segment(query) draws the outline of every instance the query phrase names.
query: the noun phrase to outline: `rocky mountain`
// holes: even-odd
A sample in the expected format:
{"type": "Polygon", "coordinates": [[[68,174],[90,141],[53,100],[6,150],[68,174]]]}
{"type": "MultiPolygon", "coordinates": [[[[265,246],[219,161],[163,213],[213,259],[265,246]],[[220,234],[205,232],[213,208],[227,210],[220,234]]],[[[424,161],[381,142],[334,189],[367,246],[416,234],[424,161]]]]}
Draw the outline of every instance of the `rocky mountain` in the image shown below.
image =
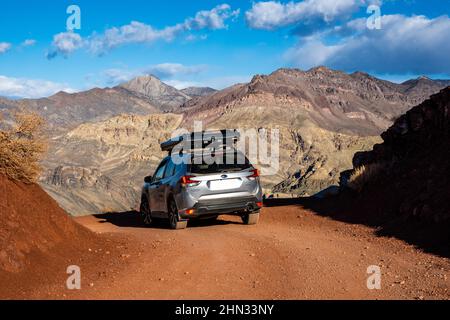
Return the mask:
{"type": "Polygon", "coordinates": [[[185,102],[191,99],[190,95],[186,94],[186,93],[164,83],[154,76],[150,75],[138,77],[126,83],[120,85],[118,88],[123,88],[133,93],[142,95],[153,104],[159,106],[160,110],[165,111],[171,111],[177,108],[185,102]]]}
{"type": "Polygon", "coordinates": [[[450,80],[433,80],[424,76],[418,77],[420,78],[405,81],[402,85],[404,92],[408,95],[415,105],[419,104],[424,101],[424,96],[428,97],[436,93],[441,89],[445,87],[450,86],[450,80]]]}
{"type": "MultiPolygon", "coordinates": [[[[374,144],[381,142],[380,133],[389,127],[396,118],[411,108],[415,101],[426,99],[429,92],[440,90],[447,83],[438,81],[425,84],[422,78],[409,83],[397,84],[375,78],[365,73],[348,74],[321,67],[305,71],[294,69],[280,69],[267,76],[255,76],[250,83],[236,85],[204,97],[198,97],[185,102],[176,114],[125,115],[80,125],[72,130],[54,139],[47,159],[44,164],[47,169],[41,180],[42,185],[71,213],[80,214],[114,210],[125,210],[137,205],[143,177],[152,173],[156,165],[163,155],[159,149],[159,142],[167,138],[178,128],[192,130],[194,120],[203,121],[204,129],[237,128],[243,131],[265,128],[269,131],[277,129],[280,135],[280,148],[278,170],[275,174],[261,178],[265,192],[294,193],[300,195],[311,195],[332,184],[338,184],[340,172],[352,168],[352,158],[355,153],[370,150],[374,144]]],[[[141,95],[146,93],[136,81],[132,86],[115,88],[141,95]]]]}
{"type": "Polygon", "coordinates": [[[382,136],[383,142],[374,146],[373,150],[356,154],[353,160],[354,169],[343,175],[351,178],[346,184],[353,188],[356,185],[361,197],[369,203],[377,202],[392,219],[417,219],[435,223],[450,222],[450,205],[448,200],[450,196],[450,164],[448,160],[450,155],[450,87],[448,87],[400,117],[382,136]],[[375,200],[383,198],[383,201],[375,200]]]}
{"type": "Polygon", "coordinates": [[[218,91],[214,89],[209,87],[189,87],[181,90],[184,94],[185,94],[193,98],[208,96],[218,91]]]}
{"type": "Polygon", "coordinates": [[[9,100],[4,101],[0,108],[3,109],[24,108],[36,111],[40,114],[47,120],[50,131],[60,132],[73,128],[82,123],[100,121],[123,113],[142,114],[146,114],[160,112],[159,106],[153,104],[146,98],[136,93],[120,88],[110,88],[102,89],[96,88],[84,92],[69,94],[70,93],[60,92],[47,98],[37,99],[9,100]]]}
{"type": "Polygon", "coordinates": [[[377,135],[387,128],[396,117],[435,93],[447,85],[450,85],[450,81],[430,80],[426,84],[420,79],[402,84],[397,84],[375,78],[365,73],[359,72],[348,74],[323,67],[318,67],[305,71],[294,69],[280,69],[269,75],[256,75],[249,84],[236,85],[199,100],[189,101],[182,106],[191,118],[202,113],[207,115],[207,119],[218,117],[227,110],[250,105],[257,105],[269,108],[275,105],[283,105],[291,109],[302,109],[313,122],[322,128],[336,132],[361,135],[377,135]]]}
{"type": "Polygon", "coordinates": [[[134,79],[129,82],[113,88],[96,88],[86,91],[72,94],[61,92],[47,98],[14,100],[0,98],[0,111],[10,110],[16,108],[25,108],[33,110],[41,114],[48,122],[49,128],[53,135],[65,132],[83,123],[101,121],[123,114],[145,115],[164,112],[177,107],[191,98],[182,92],[163,83],[153,76],[145,76],[134,79]]]}

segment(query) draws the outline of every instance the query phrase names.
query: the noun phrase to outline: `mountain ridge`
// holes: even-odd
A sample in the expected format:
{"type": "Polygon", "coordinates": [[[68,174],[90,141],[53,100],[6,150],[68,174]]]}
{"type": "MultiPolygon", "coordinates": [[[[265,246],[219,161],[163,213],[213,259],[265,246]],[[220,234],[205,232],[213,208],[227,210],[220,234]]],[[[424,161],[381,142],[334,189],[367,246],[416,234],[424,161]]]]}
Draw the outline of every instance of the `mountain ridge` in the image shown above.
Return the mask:
{"type": "MultiPolygon", "coordinates": [[[[147,95],[158,91],[160,80],[149,77],[137,79],[127,85],[72,94],[59,94],[41,102],[40,106],[52,102],[52,108],[68,109],[64,103],[69,96],[75,109],[66,120],[64,130],[53,136],[50,152],[44,162],[45,170],[40,183],[68,211],[75,214],[86,213],[97,213],[106,209],[119,210],[133,207],[137,204],[142,177],[150,174],[163,155],[158,147],[161,140],[170,137],[174,130],[181,128],[191,130],[194,120],[203,121],[204,129],[233,128],[243,129],[254,128],[278,129],[280,134],[280,147],[279,170],[275,175],[261,178],[266,194],[274,191],[307,195],[311,195],[332,184],[338,183],[340,172],[352,168],[352,156],[358,152],[370,150],[374,144],[380,142],[380,133],[387,129],[397,117],[412,107],[418,101],[428,98],[427,94],[437,92],[446,84],[423,79],[407,84],[396,84],[359,71],[351,74],[322,67],[318,67],[305,71],[294,69],[279,69],[267,75],[255,75],[249,83],[237,84],[206,96],[202,96],[187,100],[172,112],[150,101],[147,95]],[[80,105],[91,109],[92,117],[77,117],[80,105]]],[[[173,90],[163,86],[164,100],[173,90]]],[[[55,114],[47,113],[47,117],[54,121],[55,114]]],[[[64,116],[60,109],[57,119],[64,116]]]]}
{"type": "Polygon", "coordinates": [[[287,105],[303,107],[310,110],[310,116],[323,128],[335,131],[341,127],[343,133],[371,134],[378,134],[387,128],[395,117],[404,112],[409,108],[421,102],[430,95],[437,92],[445,86],[450,85],[450,81],[431,81],[431,85],[415,90],[415,86],[422,86],[422,82],[407,85],[395,83],[379,79],[363,72],[347,73],[330,69],[322,66],[306,70],[281,68],[268,75],[255,75],[249,83],[238,85],[224,89],[209,96],[186,102],[181,108],[193,116],[209,109],[234,107],[251,102],[257,104],[265,105],[282,101],[287,105]],[[352,117],[363,119],[365,123],[357,123],[351,120],[352,117]],[[356,130],[348,129],[353,126],[356,130]]]}

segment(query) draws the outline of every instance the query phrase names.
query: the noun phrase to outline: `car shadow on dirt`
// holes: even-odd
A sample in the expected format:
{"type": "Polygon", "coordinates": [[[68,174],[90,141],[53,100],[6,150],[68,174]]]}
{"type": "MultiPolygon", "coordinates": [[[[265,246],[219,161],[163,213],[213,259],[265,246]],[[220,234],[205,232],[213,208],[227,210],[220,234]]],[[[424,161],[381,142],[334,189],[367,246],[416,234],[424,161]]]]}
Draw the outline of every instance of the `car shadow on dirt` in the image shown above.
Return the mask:
{"type": "MultiPolygon", "coordinates": [[[[109,223],[119,227],[142,228],[169,229],[169,225],[167,220],[163,219],[155,219],[150,226],[145,225],[142,221],[140,214],[136,211],[128,211],[126,212],[113,212],[94,215],[95,218],[99,219],[99,223],[109,223]]],[[[227,218],[222,218],[218,220],[212,219],[206,219],[190,220],[188,224],[188,228],[208,227],[215,226],[234,224],[240,224],[239,222],[223,220],[227,218]]]]}

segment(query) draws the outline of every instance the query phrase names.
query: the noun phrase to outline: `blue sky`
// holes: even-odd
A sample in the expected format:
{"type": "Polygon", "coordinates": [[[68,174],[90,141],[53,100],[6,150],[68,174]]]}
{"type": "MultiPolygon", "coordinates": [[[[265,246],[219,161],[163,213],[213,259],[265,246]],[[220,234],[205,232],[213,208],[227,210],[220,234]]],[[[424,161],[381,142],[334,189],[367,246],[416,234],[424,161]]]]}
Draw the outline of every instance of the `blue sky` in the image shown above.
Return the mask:
{"type": "Polygon", "coordinates": [[[0,13],[0,95],[18,97],[39,97],[52,94],[60,90],[75,91],[114,85],[138,75],[153,73],[166,82],[180,88],[191,85],[208,86],[220,89],[234,83],[248,81],[253,75],[269,73],[281,67],[298,67],[304,70],[319,64],[350,72],[360,70],[394,81],[425,75],[435,78],[449,78],[450,72],[450,0],[384,0],[359,0],[241,1],[234,0],[160,1],[129,0],[125,1],[87,0],[74,1],[28,0],[3,3],[0,13]],[[81,30],[66,30],[67,7],[75,4],[81,9],[81,30]],[[381,9],[381,29],[370,30],[367,26],[367,9],[373,3],[381,9]]]}

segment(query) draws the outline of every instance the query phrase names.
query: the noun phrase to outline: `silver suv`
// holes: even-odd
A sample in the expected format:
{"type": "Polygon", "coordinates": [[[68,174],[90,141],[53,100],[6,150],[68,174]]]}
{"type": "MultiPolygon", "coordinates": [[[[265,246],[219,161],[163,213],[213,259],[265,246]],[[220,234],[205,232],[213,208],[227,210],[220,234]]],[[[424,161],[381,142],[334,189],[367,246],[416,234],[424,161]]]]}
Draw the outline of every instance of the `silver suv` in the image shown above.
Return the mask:
{"type": "Polygon", "coordinates": [[[262,193],[258,170],[251,165],[246,157],[238,151],[233,149],[224,151],[219,154],[225,161],[218,163],[208,164],[193,153],[179,155],[183,161],[174,161],[173,157],[169,156],[163,159],[153,175],[146,177],[141,196],[140,212],[145,224],[150,225],[155,218],[169,219],[171,229],[182,229],[186,228],[188,220],[202,218],[216,219],[219,215],[226,214],[240,215],[245,224],[256,224],[259,219],[260,210],[262,206],[262,193]],[[240,157],[245,161],[228,161],[232,158],[236,159],[240,157]]]}

